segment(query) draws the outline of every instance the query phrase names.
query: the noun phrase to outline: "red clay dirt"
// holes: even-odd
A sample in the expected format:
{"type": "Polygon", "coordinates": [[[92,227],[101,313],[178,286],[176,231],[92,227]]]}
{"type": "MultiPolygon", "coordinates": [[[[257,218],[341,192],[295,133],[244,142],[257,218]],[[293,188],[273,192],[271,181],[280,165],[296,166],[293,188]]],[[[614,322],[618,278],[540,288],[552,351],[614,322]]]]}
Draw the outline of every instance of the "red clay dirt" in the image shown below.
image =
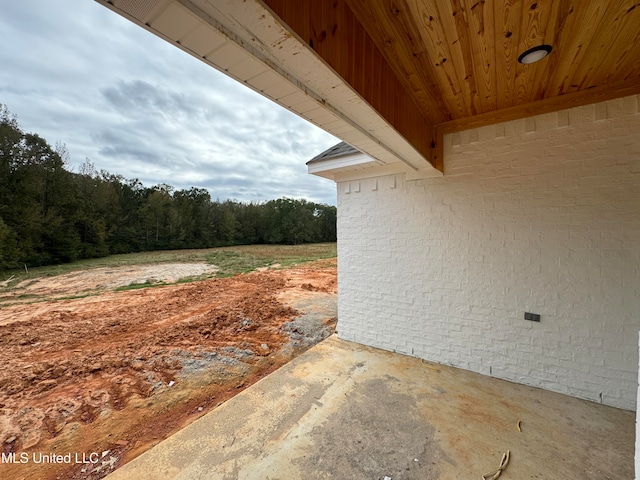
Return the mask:
{"type": "Polygon", "coordinates": [[[0,439],[3,454],[0,470],[1,479],[99,479],[277,368],[335,330],[335,307],[318,313],[317,305],[335,305],[336,285],[335,258],[284,270],[268,270],[222,279],[210,279],[185,284],[106,293],[78,299],[46,301],[0,308],[0,439]],[[303,339],[301,322],[311,311],[322,323],[303,339]]]}

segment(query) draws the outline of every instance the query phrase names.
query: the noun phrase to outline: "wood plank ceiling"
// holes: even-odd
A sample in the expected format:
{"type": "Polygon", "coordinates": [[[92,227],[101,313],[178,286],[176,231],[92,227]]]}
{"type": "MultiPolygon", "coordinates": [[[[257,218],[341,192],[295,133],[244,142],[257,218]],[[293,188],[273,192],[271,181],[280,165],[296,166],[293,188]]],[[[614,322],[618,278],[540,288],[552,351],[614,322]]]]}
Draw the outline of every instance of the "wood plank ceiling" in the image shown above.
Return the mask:
{"type": "MultiPolygon", "coordinates": [[[[425,123],[440,136],[445,133],[633,94],[640,93],[640,2],[635,0],[274,0],[263,0],[268,7],[399,131],[420,150],[424,150],[410,124],[419,125],[425,123]],[[524,50],[543,43],[554,48],[548,57],[536,63],[526,65],[518,63],[517,58],[524,50]]],[[[430,141],[435,151],[442,145],[435,133],[430,141]]],[[[441,155],[431,154],[432,162],[441,168],[441,155]]]]}

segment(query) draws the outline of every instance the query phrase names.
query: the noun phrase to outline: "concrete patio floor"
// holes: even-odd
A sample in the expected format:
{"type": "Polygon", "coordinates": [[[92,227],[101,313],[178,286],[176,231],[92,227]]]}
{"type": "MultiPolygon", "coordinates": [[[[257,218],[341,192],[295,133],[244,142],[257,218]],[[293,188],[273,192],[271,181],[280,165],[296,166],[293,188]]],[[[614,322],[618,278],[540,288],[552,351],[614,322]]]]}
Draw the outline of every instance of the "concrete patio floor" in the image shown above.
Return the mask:
{"type": "Polygon", "coordinates": [[[633,479],[635,413],[493,378],[347,342],[334,335],[110,475],[107,480],[218,479],[385,479],[478,479],[499,467],[502,455],[510,449],[511,459],[500,479],[633,479]]]}

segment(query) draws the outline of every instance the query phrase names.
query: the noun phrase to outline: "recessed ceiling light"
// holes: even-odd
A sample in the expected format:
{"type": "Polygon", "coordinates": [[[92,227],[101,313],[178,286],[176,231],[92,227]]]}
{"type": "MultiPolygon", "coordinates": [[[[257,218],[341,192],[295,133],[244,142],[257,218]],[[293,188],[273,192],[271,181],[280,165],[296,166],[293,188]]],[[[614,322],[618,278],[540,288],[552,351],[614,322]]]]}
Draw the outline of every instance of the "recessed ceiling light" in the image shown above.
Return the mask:
{"type": "Polygon", "coordinates": [[[550,45],[543,44],[529,49],[522,53],[518,58],[518,62],[524,64],[529,64],[534,63],[544,58],[551,52],[552,48],[550,45]]]}

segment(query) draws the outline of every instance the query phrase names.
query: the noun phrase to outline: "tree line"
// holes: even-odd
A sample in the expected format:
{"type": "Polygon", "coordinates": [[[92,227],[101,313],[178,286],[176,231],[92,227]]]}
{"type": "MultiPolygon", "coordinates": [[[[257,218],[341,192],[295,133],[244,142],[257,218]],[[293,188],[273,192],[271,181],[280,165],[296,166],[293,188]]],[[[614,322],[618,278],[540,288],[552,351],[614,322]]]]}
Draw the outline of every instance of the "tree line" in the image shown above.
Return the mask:
{"type": "Polygon", "coordinates": [[[122,176],[98,170],[87,160],[75,174],[68,167],[69,155],[64,145],[51,146],[40,136],[22,131],[15,116],[0,103],[0,270],[60,263],[115,254],[165,249],[202,248],[243,244],[280,243],[331,242],[336,240],[336,207],[289,198],[256,203],[213,200],[206,189],[196,188],[177,190],[165,183],[146,188],[138,179],[126,179],[122,176]]]}

